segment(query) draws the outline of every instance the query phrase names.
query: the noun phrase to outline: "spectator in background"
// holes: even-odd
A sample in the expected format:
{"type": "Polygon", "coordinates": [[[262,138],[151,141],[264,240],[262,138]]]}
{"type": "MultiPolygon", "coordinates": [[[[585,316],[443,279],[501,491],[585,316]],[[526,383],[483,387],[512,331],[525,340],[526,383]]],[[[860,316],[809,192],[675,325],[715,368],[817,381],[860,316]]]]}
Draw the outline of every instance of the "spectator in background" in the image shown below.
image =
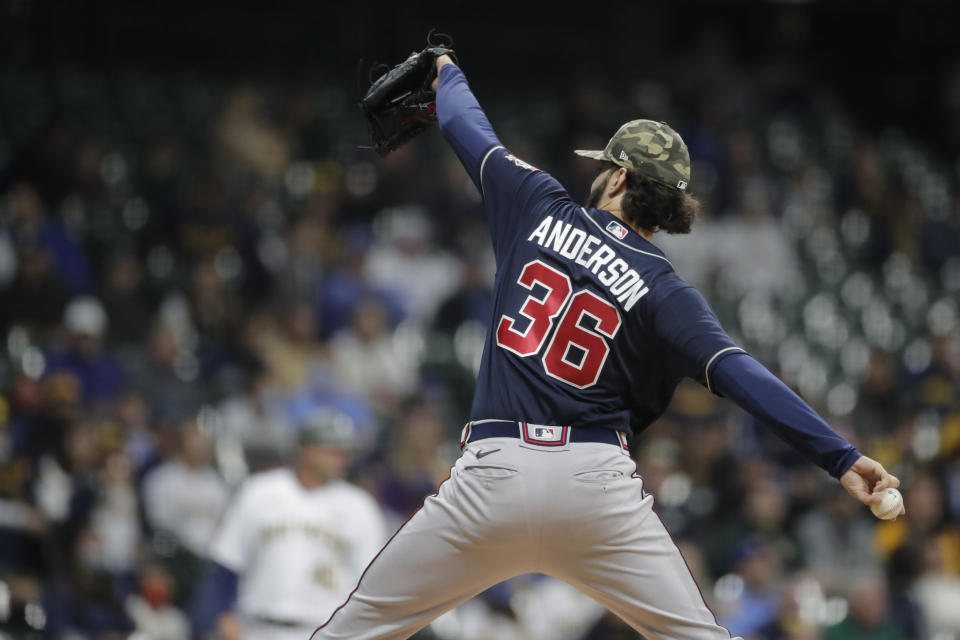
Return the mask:
{"type": "Polygon", "coordinates": [[[88,527],[81,535],[84,552],[91,559],[95,558],[96,566],[117,577],[130,577],[134,572],[140,541],[139,501],[133,481],[133,471],[129,459],[124,452],[114,451],[105,456],[105,461],[97,479],[95,500],[90,515],[88,527]]]}
{"type": "Polygon", "coordinates": [[[854,417],[861,429],[875,436],[892,434],[902,418],[902,409],[905,402],[900,389],[901,383],[894,359],[889,352],[879,349],[873,349],[870,354],[866,372],[860,386],[859,397],[854,417]]]}
{"type": "Polygon", "coordinates": [[[89,293],[92,288],[92,280],[86,256],[61,227],[47,218],[45,214],[41,197],[36,188],[30,183],[22,182],[13,187],[9,195],[9,205],[11,217],[13,238],[18,246],[35,247],[40,248],[50,257],[53,271],[58,279],[70,293],[76,294],[89,293]]]}
{"type": "Polygon", "coordinates": [[[64,611],[60,619],[60,637],[70,638],[72,634],[84,637],[119,639],[127,636],[134,628],[124,606],[124,593],[120,582],[112,575],[101,567],[95,552],[89,550],[96,547],[82,536],[73,550],[76,561],[73,567],[64,600],[64,611]]]}
{"type": "Polygon", "coordinates": [[[86,526],[97,494],[97,466],[100,462],[100,452],[92,424],[81,420],[76,410],[79,400],[79,386],[75,379],[65,374],[58,374],[44,380],[43,391],[45,399],[52,404],[44,421],[35,423],[38,431],[52,431],[43,435],[49,440],[37,444],[46,445],[37,448],[33,479],[33,498],[55,541],[56,556],[51,563],[58,571],[69,567],[69,554],[82,528],[86,526]]]}
{"type": "Polygon", "coordinates": [[[841,623],[827,629],[824,635],[824,640],[907,640],[891,619],[888,596],[885,584],[881,577],[871,574],[853,574],[849,597],[850,607],[849,614],[841,623]]]}
{"type": "Polygon", "coordinates": [[[871,539],[875,524],[869,520],[873,517],[841,492],[834,492],[838,495],[831,495],[825,508],[810,510],[797,522],[795,529],[804,563],[827,587],[840,586],[849,575],[876,567],[875,551],[865,542],[871,539]]]}
{"type": "Polygon", "coordinates": [[[124,252],[118,252],[108,262],[103,279],[102,297],[107,316],[111,321],[110,344],[134,348],[142,344],[152,321],[156,306],[156,302],[147,289],[144,280],[143,267],[134,255],[124,252]]]}
{"type": "Polygon", "coordinates": [[[10,408],[6,399],[0,396],[0,574],[11,569],[37,573],[43,565],[42,556],[43,536],[47,528],[47,522],[37,507],[31,490],[33,462],[28,456],[23,443],[17,443],[10,420],[10,408]]]}
{"type": "Polygon", "coordinates": [[[190,637],[190,624],[184,613],[172,604],[175,595],[173,580],[167,571],[160,564],[148,564],[141,570],[138,583],[138,591],[128,596],[125,602],[125,607],[127,614],[135,626],[137,632],[152,640],[183,640],[190,637]]]}
{"type": "Polygon", "coordinates": [[[400,348],[390,329],[385,308],[376,298],[367,298],[354,309],[350,327],[340,332],[331,340],[330,347],[333,368],[339,380],[347,390],[358,394],[365,398],[374,409],[385,415],[389,415],[405,397],[416,389],[418,382],[417,363],[411,359],[411,355],[400,348]]]}
{"type": "Polygon", "coordinates": [[[283,297],[287,299],[307,299],[313,294],[322,277],[330,255],[334,249],[336,239],[327,218],[317,215],[301,215],[291,226],[286,238],[287,255],[283,268],[278,275],[279,287],[283,297]]]}
{"type": "Polygon", "coordinates": [[[785,587],[780,596],[778,612],[775,620],[760,631],[756,636],[765,640],[822,640],[816,618],[826,609],[824,596],[819,584],[808,576],[799,574],[785,587]]]}
{"type": "Polygon", "coordinates": [[[742,559],[747,551],[761,548],[758,541],[762,541],[774,550],[780,560],[789,564],[796,559],[797,549],[787,535],[787,519],[790,497],[784,487],[780,485],[766,461],[755,461],[744,465],[741,472],[744,476],[742,483],[745,492],[737,515],[723,526],[719,527],[705,540],[712,571],[718,576],[729,567],[728,563],[731,558],[742,559]],[[745,545],[745,540],[754,540],[754,545],[745,545]]]}
{"type": "Polygon", "coordinates": [[[217,268],[213,260],[205,260],[197,265],[191,274],[189,293],[189,302],[192,322],[199,336],[198,352],[214,352],[228,347],[229,340],[233,337],[233,332],[243,316],[241,305],[231,285],[217,268]]]}
{"type": "Polygon", "coordinates": [[[220,250],[230,246],[233,240],[232,222],[226,206],[225,186],[219,176],[211,170],[199,170],[193,178],[191,197],[188,201],[186,215],[181,219],[177,241],[179,249],[205,266],[202,261],[211,259],[220,250]]]}
{"type": "Polygon", "coordinates": [[[949,633],[960,632],[960,610],[955,604],[960,601],[960,527],[947,517],[942,486],[938,477],[922,471],[906,484],[903,501],[909,508],[907,517],[881,523],[877,526],[874,542],[879,555],[888,559],[890,574],[901,580],[891,583],[899,617],[907,628],[918,625],[911,605],[916,605],[927,628],[928,637],[936,638],[938,632],[949,633]]]}
{"type": "Polygon", "coordinates": [[[190,598],[191,592],[228,499],[228,491],[225,483],[212,464],[212,440],[193,418],[180,422],[174,455],[148,472],[143,481],[142,492],[146,520],[153,534],[155,548],[162,549],[176,583],[176,590],[182,602],[190,598]]]}
{"type": "Polygon", "coordinates": [[[364,272],[364,261],[371,242],[369,230],[361,228],[354,228],[344,234],[344,245],[335,257],[335,261],[329,267],[325,276],[318,284],[316,295],[317,315],[319,319],[319,336],[327,340],[349,326],[353,311],[359,303],[368,298],[377,298],[386,307],[392,325],[399,323],[404,315],[404,306],[397,293],[389,290],[384,290],[376,287],[366,280],[364,272]]]}
{"type": "Polygon", "coordinates": [[[156,434],[149,420],[149,410],[142,394],[133,389],[130,389],[119,397],[114,406],[114,410],[111,417],[115,422],[123,440],[123,445],[135,469],[140,470],[153,462],[156,454],[156,434]]]}
{"type": "Polygon", "coordinates": [[[113,401],[126,384],[125,374],[117,362],[103,350],[108,321],[107,315],[101,303],[93,297],[83,296],[71,300],[64,313],[63,326],[67,334],[66,349],[50,353],[47,362],[47,372],[68,371],[77,377],[82,384],[84,402],[93,407],[103,406],[113,401]]]}
{"type": "Polygon", "coordinates": [[[908,517],[881,522],[876,526],[874,544],[882,557],[888,557],[893,550],[913,540],[922,539],[937,547],[939,554],[939,562],[946,574],[960,579],[960,528],[957,523],[947,519],[942,486],[938,477],[928,472],[923,472],[916,475],[906,486],[904,493],[904,504],[909,506],[908,517]]]}
{"type": "Polygon", "coordinates": [[[940,218],[931,217],[926,220],[921,231],[920,246],[920,256],[923,262],[931,272],[936,272],[951,258],[955,260],[960,258],[960,197],[960,193],[955,193],[952,211],[940,218]]]}
{"type": "Polygon", "coordinates": [[[757,536],[744,538],[738,546],[734,559],[734,565],[739,579],[735,578],[731,585],[742,585],[737,588],[733,588],[718,613],[718,623],[738,634],[748,638],[773,624],[778,617],[779,611],[780,595],[784,587],[782,565],[781,560],[774,546],[757,536]]]}
{"type": "Polygon", "coordinates": [[[260,360],[264,363],[270,378],[280,389],[289,392],[304,388],[306,383],[318,370],[327,368],[329,359],[325,344],[317,339],[318,330],[317,318],[311,305],[301,302],[286,305],[272,318],[263,320],[256,346],[260,360]]]}
{"type": "Polygon", "coordinates": [[[229,507],[209,552],[216,565],[200,599],[217,615],[218,636],[224,640],[304,640],[341,604],[386,538],[379,508],[369,494],[343,480],[356,438],[350,420],[343,415],[320,410],[309,415],[299,429],[300,446],[292,468],[283,468],[254,475],[243,485],[229,507]]]}
{"type": "Polygon", "coordinates": [[[183,146],[178,140],[170,137],[161,137],[146,146],[138,163],[141,173],[136,180],[145,202],[149,206],[147,219],[140,235],[141,246],[148,248],[163,244],[170,245],[177,239],[183,216],[183,204],[179,197],[178,183],[187,164],[183,146]]]}
{"type": "Polygon", "coordinates": [[[75,423],[81,419],[83,412],[81,383],[76,376],[66,371],[57,371],[45,376],[36,384],[29,384],[29,380],[21,380],[17,390],[12,396],[17,413],[16,419],[21,422],[24,433],[23,448],[34,463],[44,456],[52,456],[64,459],[63,454],[66,435],[75,423]]]}
{"type": "Polygon", "coordinates": [[[217,119],[215,132],[218,149],[226,159],[238,165],[237,169],[244,171],[249,170],[266,179],[277,179],[289,162],[291,143],[279,128],[275,126],[265,117],[262,96],[251,87],[242,87],[234,91],[228,98],[222,112],[217,119]]]}
{"type": "Polygon", "coordinates": [[[893,223],[895,200],[894,187],[885,169],[883,158],[877,143],[870,138],[863,138],[858,141],[852,157],[851,204],[864,211],[871,219],[870,237],[867,248],[868,258],[873,265],[880,265],[891,253],[896,242],[893,223]]]}
{"type": "Polygon", "coordinates": [[[931,354],[929,367],[908,381],[908,394],[915,407],[932,407],[945,414],[960,407],[960,339],[955,332],[931,337],[931,354]]]}
{"type": "Polygon", "coordinates": [[[444,251],[436,249],[432,243],[432,225],[426,214],[416,206],[384,211],[378,220],[379,237],[367,254],[365,272],[367,280],[376,287],[395,291],[402,302],[407,317],[421,324],[429,324],[441,302],[455,290],[462,278],[460,262],[444,251]]]}
{"type": "Polygon", "coordinates": [[[131,373],[136,386],[146,399],[150,410],[166,415],[178,417],[195,413],[204,399],[203,388],[194,383],[198,371],[190,368],[191,361],[189,351],[179,342],[175,333],[167,324],[161,322],[154,325],[149,333],[145,357],[136,362],[136,369],[131,373]]]}
{"type": "Polygon", "coordinates": [[[929,636],[935,640],[955,638],[960,631],[960,578],[955,568],[948,565],[947,551],[939,540],[928,537],[919,538],[918,546],[922,555],[922,571],[914,585],[913,591],[918,605],[923,614],[929,636]]]}
{"type": "Polygon", "coordinates": [[[918,577],[925,571],[922,544],[926,541],[916,540],[902,545],[893,551],[887,560],[885,568],[890,600],[891,618],[904,635],[909,638],[926,638],[926,618],[920,606],[916,585],[918,577]]]}
{"type": "Polygon", "coordinates": [[[0,327],[4,332],[12,326],[18,324],[23,324],[41,334],[49,332],[59,324],[69,295],[54,270],[49,253],[41,247],[27,243],[17,246],[18,257],[16,273],[13,279],[0,290],[0,327]]]}
{"type": "Polygon", "coordinates": [[[415,397],[408,400],[400,410],[398,420],[389,430],[385,439],[385,444],[371,463],[365,464],[363,470],[364,476],[369,479],[370,487],[394,524],[398,526],[422,505],[426,496],[433,493],[449,472],[449,461],[442,459],[441,448],[444,437],[444,423],[437,409],[420,397],[415,397]]]}
{"type": "Polygon", "coordinates": [[[296,433],[284,413],[283,396],[271,377],[265,373],[252,375],[244,392],[229,396],[219,407],[223,422],[228,428],[229,434],[238,440],[243,450],[245,462],[251,471],[261,471],[289,459],[295,449],[296,433]]]}
{"type": "Polygon", "coordinates": [[[138,542],[139,526],[129,467],[121,455],[106,455],[95,424],[79,420],[72,424],[64,439],[63,453],[55,458],[42,458],[38,482],[38,499],[52,526],[52,544],[48,550],[55,575],[67,578],[49,583],[58,593],[57,637],[70,637],[70,632],[96,637],[109,637],[111,633],[130,633],[132,625],[123,608],[123,584],[132,569],[138,542]]]}
{"type": "Polygon", "coordinates": [[[484,269],[485,265],[478,256],[469,256],[464,265],[463,279],[458,289],[442,302],[433,320],[433,326],[436,330],[452,335],[464,322],[486,323],[493,309],[493,300],[491,287],[484,269]]]}

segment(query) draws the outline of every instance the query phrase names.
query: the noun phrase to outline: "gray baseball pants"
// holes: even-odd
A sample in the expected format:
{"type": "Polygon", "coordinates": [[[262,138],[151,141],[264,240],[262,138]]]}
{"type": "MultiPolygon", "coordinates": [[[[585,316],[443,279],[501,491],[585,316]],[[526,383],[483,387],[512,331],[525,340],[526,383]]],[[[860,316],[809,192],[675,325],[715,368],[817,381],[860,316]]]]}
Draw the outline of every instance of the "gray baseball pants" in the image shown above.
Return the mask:
{"type": "Polygon", "coordinates": [[[649,639],[690,640],[730,640],[730,632],[717,624],[677,547],[653,508],[653,497],[645,493],[633,460],[620,446],[588,442],[569,443],[561,447],[545,447],[498,436],[469,443],[435,496],[428,497],[421,509],[405,523],[368,566],[351,597],[312,635],[311,640],[382,640],[407,638],[432,620],[493,585],[520,574],[543,573],[568,582],[609,609],[649,639]]]}

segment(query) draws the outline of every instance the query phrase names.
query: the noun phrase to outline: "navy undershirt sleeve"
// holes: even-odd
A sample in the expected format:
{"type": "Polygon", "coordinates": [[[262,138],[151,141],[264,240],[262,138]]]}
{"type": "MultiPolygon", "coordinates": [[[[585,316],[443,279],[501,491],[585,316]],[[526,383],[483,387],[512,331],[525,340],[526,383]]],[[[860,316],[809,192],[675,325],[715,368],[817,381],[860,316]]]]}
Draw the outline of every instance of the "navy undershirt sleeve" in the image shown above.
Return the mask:
{"type": "Polygon", "coordinates": [[[219,617],[235,608],[238,595],[239,577],[236,572],[218,563],[213,562],[199,583],[187,608],[191,623],[196,630],[205,632],[215,628],[219,617]]]}
{"type": "Polygon", "coordinates": [[[796,449],[807,458],[837,478],[843,475],[862,454],[839,435],[804,401],[756,360],[745,353],[739,352],[723,358],[712,369],[712,381],[716,391],[730,399],[755,418],[774,430],[776,434],[796,449]]]}
{"type": "Polygon", "coordinates": [[[222,612],[233,609],[236,603],[238,592],[238,584],[239,578],[237,574],[230,569],[217,563],[212,578],[213,585],[213,590],[216,595],[217,609],[222,612]]]}
{"type": "Polygon", "coordinates": [[[470,89],[465,76],[457,66],[449,64],[440,69],[436,100],[438,122],[442,132],[458,156],[477,188],[481,189],[480,169],[484,157],[491,148],[502,145],[495,133],[486,115],[470,89]]]}

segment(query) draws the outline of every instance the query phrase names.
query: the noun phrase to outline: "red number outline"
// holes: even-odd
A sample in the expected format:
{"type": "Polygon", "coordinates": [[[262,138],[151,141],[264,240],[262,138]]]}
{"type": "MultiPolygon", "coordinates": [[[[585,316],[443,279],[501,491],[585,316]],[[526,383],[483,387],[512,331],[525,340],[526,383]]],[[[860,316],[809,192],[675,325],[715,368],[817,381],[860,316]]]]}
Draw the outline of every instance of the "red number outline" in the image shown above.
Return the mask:
{"type": "Polygon", "coordinates": [[[610,351],[606,338],[613,340],[623,322],[618,309],[606,300],[586,289],[582,289],[573,296],[548,345],[541,360],[545,371],[549,376],[581,389],[586,389],[596,384],[610,351]],[[585,352],[579,366],[567,360],[571,344],[585,352]],[[592,339],[593,345],[585,345],[577,342],[571,333],[585,335],[592,339]],[[580,325],[586,315],[596,320],[595,328],[591,329],[580,325]],[[588,376],[593,372],[592,379],[582,384],[578,383],[579,375],[584,373],[588,376]],[[598,363],[594,364],[598,347],[603,350],[598,363]],[[574,370],[565,375],[558,370],[565,366],[574,370]],[[563,342],[556,341],[563,335],[563,342]],[[606,313],[605,317],[598,315],[606,313]]]}
{"type": "Polygon", "coordinates": [[[549,337],[549,342],[540,362],[548,376],[580,389],[585,389],[596,384],[611,350],[606,339],[613,340],[622,324],[620,312],[613,304],[587,289],[582,289],[573,294],[570,278],[564,273],[538,259],[525,264],[517,280],[518,284],[531,291],[520,307],[519,313],[530,321],[523,333],[513,329],[515,318],[503,314],[497,327],[496,340],[498,346],[521,357],[527,357],[539,353],[549,337]],[[567,359],[571,344],[584,351],[579,367],[567,359]],[[548,290],[542,297],[533,296],[532,291],[535,284],[539,284],[548,290]],[[581,325],[585,315],[597,321],[593,330],[581,325]],[[577,336],[591,344],[584,344],[576,341],[577,336]],[[554,331],[555,319],[562,314],[554,331]],[[530,344],[531,337],[537,340],[535,344],[530,344]]]}
{"type": "Polygon", "coordinates": [[[521,357],[526,357],[537,354],[553,327],[554,319],[563,311],[570,296],[572,287],[569,276],[538,259],[525,264],[517,280],[518,284],[531,291],[530,295],[525,299],[518,312],[530,321],[525,331],[521,333],[513,328],[515,319],[505,314],[501,316],[496,335],[497,345],[521,357]],[[536,309],[530,309],[531,304],[546,308],[549,300],[556,294],[561,295],[562,299],[556,304],[555,311],[544,316],[531,315],[536,309]],[[527,342],[532,331],[543,322],[547,323],[535,345],[531,348],[519,346],[517,342],[527,342]],[[552,276],[560,276],[563,280],[565,291],[559,292],[557,288],[541,278],[544,270],[552,276]],[[539,284],[548,290],[540,299],[533,295],[532,291],[535,284],[539,284]],[[505,340],[510,340],[514,345],[507,344],[505,340]],[[543,269],[535,269],[537,264],[543,269]]]}

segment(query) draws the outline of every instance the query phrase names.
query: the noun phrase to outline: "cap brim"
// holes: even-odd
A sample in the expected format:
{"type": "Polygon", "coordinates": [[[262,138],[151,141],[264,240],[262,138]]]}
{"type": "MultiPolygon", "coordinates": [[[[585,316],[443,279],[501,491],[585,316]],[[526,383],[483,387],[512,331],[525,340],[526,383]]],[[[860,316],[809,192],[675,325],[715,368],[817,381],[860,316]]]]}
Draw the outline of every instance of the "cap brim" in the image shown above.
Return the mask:
{"type": "Polygon", "coordinates": [[[604,150],[575,150],[574,153],[581,156],[586,157],[597,160],[609,160],[605,154],[604,150]]]}

